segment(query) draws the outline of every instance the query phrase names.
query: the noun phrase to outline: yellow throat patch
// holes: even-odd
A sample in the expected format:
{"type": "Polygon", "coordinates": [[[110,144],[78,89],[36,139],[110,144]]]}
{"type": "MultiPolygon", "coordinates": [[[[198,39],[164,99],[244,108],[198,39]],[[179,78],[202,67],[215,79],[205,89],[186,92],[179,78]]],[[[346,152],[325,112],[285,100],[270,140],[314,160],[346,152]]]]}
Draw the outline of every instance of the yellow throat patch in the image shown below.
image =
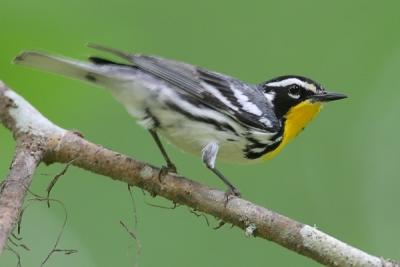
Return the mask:
{"type": "Polygon", "coordinates": [[[285,128],[282,141],[278,147],[274,150],[266,154],[261,158],[265,159],[270,159],[280,152],[283,147],[288,143],[302,131],[305,127],[319,112],[322,106],[321,102],[312,102],[307,100],[302,102],[295,106],[290,109],[286,115],[285,128]]]}

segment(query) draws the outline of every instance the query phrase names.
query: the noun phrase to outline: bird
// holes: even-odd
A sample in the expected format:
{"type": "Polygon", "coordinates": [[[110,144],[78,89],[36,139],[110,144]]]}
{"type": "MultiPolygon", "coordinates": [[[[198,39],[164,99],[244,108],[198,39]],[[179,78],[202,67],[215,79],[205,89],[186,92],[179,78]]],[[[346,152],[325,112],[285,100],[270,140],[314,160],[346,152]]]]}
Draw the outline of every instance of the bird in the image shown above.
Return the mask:
{"type": "Polygon", "coordinates": [[[185,152],[200,156],[203,164],[227,185],[227,196],[241,197],[240,192],[216,166],[216,159],[237,164],[254,163],[270,159],[280,152],[284,146],[297,136],[318,113],[324,103],[346,98],[346,94],[330,92],[314,80],[298,75],[284,75],[256,84],[248,83],[224,74],[186,63],[163,58],[158,56],[130,53],[89,42],[88,47],[117,58],[113,60],[97,56],[90,56],[87,62],[33,50],[22,52],[14,59],[14,63],[38,68],[42,70],[81,80],[106,88],[126,109],[131,116],[151,134],[166,163],[161,170],[165,173],[177,173],[176,166],[169,156],[159,136],[160,134],[171,143],[185,152]]]}

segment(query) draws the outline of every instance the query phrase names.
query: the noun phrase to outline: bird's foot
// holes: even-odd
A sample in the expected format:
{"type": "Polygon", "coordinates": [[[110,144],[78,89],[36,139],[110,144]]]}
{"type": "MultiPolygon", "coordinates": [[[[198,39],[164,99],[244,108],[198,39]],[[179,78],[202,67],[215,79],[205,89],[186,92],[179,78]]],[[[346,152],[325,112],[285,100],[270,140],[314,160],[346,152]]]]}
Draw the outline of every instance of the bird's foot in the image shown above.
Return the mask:
{"type": "Polygon", "coordinates": [[[229,188],[225,193],[225,202],[224,206],[226,207],[230,199],[234,198],[232,197],[236,197],[240,198],[241,197],[241,193],[239,191],[236,187],[231,187],[233,188],[229,188]]]}
{"type": "Polygon", "coordinates": [[[171,164],[167,164],[167,166],[162,166],[159,173],[159,177],[158,177],[160,182],[162,182],[162,179],[168,174],[173,173],[171,174],[176,174],[177,172],[177,170],[174,164],[170,163],[171,164]]]}
{"type": "Polygon", "coordinates": [[[172,173],[177,174],[177,170],[176,166],[172,163],[168,163],[166,167],[165,168],[167,169],[168,173],[172,173]]]}

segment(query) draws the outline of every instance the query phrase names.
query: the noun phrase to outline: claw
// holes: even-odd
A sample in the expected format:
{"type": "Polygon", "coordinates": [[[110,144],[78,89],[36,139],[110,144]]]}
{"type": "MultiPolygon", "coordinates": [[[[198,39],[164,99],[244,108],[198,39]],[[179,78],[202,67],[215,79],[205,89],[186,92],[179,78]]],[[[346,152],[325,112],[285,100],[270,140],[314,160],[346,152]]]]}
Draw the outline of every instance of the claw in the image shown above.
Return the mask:
{"type": "Polygon", "coordinates": [[[167,167],[164,167],[167,169],[168,173],[175,173],[175,174],[177,173],[177,169],[175,165],[173,163],[169,163],[168,162],[167,167]]]}
{"type": "Polygon", "coordinates": [[[224,205],[226,207],[229,201],[232,197],[236,197],[240,198],[241,196],[241,194],[237,188],[233,187],[231,188],[229,188],[225,193],[225,197],[226,199],[224,205]]]}
{"type": "Polygon", "coordinates": [[[241,197],[241,194],[237,188],[233,187],[234,188],[229,189],[227,193],[230,195],[232,195],[239,198],[241,197]]]}
{"type": "Polygon", "coordinates": [[[158,178],[161,183],[163,179],[167,174],[171,173],[176,174],[177,172],[175,165],[171,164],[167,165],[169,166],[162,166],[159,173],[158,178]]]}

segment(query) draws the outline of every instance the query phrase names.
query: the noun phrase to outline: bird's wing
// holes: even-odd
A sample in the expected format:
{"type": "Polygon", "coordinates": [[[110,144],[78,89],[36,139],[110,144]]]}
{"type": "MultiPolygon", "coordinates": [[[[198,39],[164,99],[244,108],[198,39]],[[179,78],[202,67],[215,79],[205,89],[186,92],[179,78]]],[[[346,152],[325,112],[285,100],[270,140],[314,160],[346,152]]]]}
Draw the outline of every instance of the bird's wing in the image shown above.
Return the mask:
{"type": "Polygon", "coordinates": [[[224,113],[240,123],[250,127],[268,131],[276,130],[279,124],[271,106],[266,99],[261,90],[254,85],[247,84],[226,75],[206,70],[189,64],[165,59],[159,57],[135,54],[133,55],[112,49],[96,45],[89,45],[92,47],[103,51],[110,52],[127,60],[134,64],[137,68],[169,83],[175,88],[194,98],[204,105],[224,113]]]}
{"type": "Polygon", "coordinates": [[[204,104],[212,108],[225,113],[241,123],[254,128],[263,129],[270,131],[275,126],[271,120],[271,116],[275,116],[272,112],[272,107],[268,105],[264,95],[259,90],[256,86],[250,85],[232,78],[225,75],[203,69],[183,63],[173,61],[150,56],[134,55],[133,60],[134,65],[140,69],[168,82],[177,88],[194,97],[204,104]]]}

